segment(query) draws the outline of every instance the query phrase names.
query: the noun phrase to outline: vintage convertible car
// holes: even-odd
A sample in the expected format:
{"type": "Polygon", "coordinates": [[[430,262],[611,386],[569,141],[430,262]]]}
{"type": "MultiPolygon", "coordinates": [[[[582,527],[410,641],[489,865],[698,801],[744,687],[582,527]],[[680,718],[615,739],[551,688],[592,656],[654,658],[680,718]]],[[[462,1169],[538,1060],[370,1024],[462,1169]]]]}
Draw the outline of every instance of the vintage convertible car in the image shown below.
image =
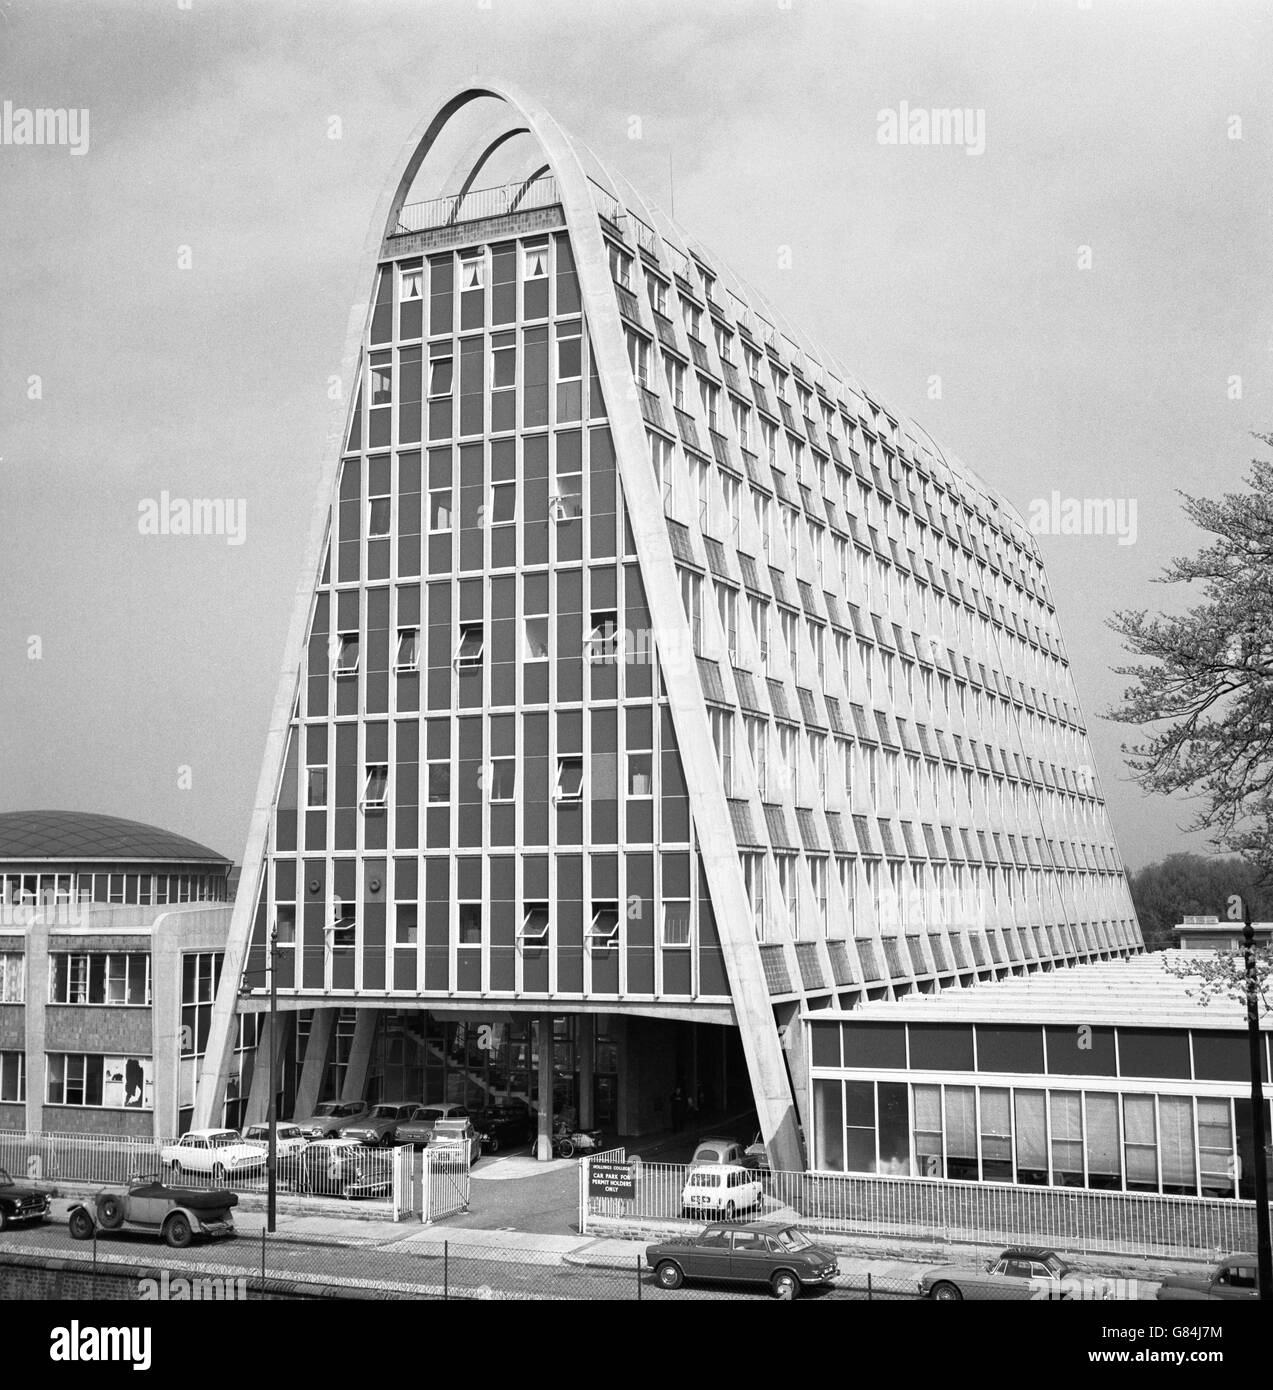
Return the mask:
{"type": "Polygon", "coordinates": [[[237,1194],[223,1189],[195,1189],[165,1185],[154,1173],[131,1177],[126,1188],[105,1188],[95,1195],[92,1209],[85,1203],[74,1204],[69,1215],[69,1232],[74,1239],[90,1239],[97,1228],[108,1231],[128,1230],[160,1235],[171,1248],[188,1247],[196,1234],[213,1237],[234,1235],[234,1227],[231,1210],[238,1202],[237,1194]]]}

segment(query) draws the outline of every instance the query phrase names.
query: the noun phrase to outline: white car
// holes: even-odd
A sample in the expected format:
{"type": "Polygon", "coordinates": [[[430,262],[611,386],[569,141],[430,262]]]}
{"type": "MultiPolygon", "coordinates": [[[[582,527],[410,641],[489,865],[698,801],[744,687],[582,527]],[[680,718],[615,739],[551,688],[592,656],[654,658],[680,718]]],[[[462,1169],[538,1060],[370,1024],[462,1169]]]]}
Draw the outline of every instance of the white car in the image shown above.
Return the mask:
{"type": "MultiPolygon", "coordinates": [[[[309,1140],[297,1124],[280,1122],[276,1126],[276,1149],[280,1157],[292,1156],[302,1151],[308,1146],[309,1140]]],[[[245,1142],[263,1145],[268,1156],[269,1130],[268,1122],[246,1126],[241,1135],[245,1142]]]]}
{"type": "Polygon", "coordinates": [[[189,1130],[176,1144],[162,1146],[160,1154],[161,1161],[167,1174],[179,1177],[185,1174],[207,1175],[220,1184],[233,1175],[259,1169],[266,1163],[266,1149],[259,1144],[245,1142],[234,1130],[216,1129],[189,1130]]]}
{"type": "Polygon", "coordinates": [[[701,1164],[690,1171],[681,1194],[682,1216],[728,1220],[763,1207],[763,1188],[756,1171],[736,1164],[701,1164]]]}

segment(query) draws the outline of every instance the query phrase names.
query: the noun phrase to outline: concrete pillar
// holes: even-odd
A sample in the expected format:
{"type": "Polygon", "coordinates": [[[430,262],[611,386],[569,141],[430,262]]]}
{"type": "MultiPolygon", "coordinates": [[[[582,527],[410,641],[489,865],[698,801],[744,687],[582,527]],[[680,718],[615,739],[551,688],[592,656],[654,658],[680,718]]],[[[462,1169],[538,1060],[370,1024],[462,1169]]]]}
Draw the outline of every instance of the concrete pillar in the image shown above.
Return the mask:
{"type": "Polygon", "coordinates": [[[596,1017],[590,1014],[582,1014],[578,1020],[579,1101],[579,1124],[581,1129],[593,1128],[595,1111],[594,1102],[594,1089],[596,1042],[596,1017]]]}
{"type": "MultiPolygon", "coordinates": [[[[165,1140],[179,1136],[181,1058],[182,1052],[181,1011],[182,965],[179,940],[171,913],[161,913],[153,922],[151,932],[151,1003],[153,1108],[154,1138],[165,1140]]],[[[30,1082],[28,1060],[28,1094],[30,1082]]]]}
{"type": "Polygon", "coordinates": [[[356,1014],[355,1032],[340,1097],[341,1101],[356,1101],[363,1098],[365,1091],[375,1033],[379,1019],[379,1011],[372,1009],[359,1009],[356,1014]]]}
{"type": "Polygon", "coordinates": [[[319,1101],[335,1026],[337,1012],[333,1007],[314,1010],[302,1065],[302,1072],[295,1104],[295,1118],[302,1119],[311,1115],[319,1101]]]}
{"type": "Polygon", "coordinates": [[[631,1032],[628,1019],[620,1014],[611,1015],[610,1034],[616,1043],[618,1070],[615,1119],[617,1134],[630,1135],[639,1132],[636,1123],[639,1091],[635,1064],[630,1055],[629,1041],[631,1032]]]}
{"type": "Polygon", "coordinates": [[[49,923],[43,912],[35,911],[26,931],[25,955],[26,965],[24,1020],[26,1068],[26,1128],[29,1133],[43,1133],[43,1111],[46,1092],[46,1010],[49,991],[49,923]]]}
{"type": "Polygon", "coordinates": [[[285,1058],[287,1029],[286,1024],[287,1016],[280,1013],[275,1021],[267,1014],[264,1019],[264,1026],[259,1038],[251,1080],[248,1102],[245,1114],[245,1124],[262,1123],[268,1119],[269,1093],[269,1083],[268,1079],[272,1029],[277,1023],[277,1041],[273,1085],[277,1092],[285,1058]]]}
{"type": "Polygon", "coordinates": [[[539,1161],[549,1161],[552,1157],[553,1099],[553,1053],[554,1047],[552,1015],[540,1015],[538,1022],[538,1094],[539,1100],[536,1156],[539,1161]]]}

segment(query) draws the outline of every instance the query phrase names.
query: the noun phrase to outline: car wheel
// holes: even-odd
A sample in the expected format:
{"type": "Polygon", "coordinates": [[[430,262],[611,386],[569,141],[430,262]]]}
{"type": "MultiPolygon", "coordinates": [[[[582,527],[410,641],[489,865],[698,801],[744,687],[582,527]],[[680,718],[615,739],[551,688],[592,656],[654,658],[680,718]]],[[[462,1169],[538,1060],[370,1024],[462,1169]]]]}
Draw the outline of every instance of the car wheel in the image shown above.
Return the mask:
{"type": "Polygon", "coordinates": [[[722,1219],[726,1221],[733,1221],[735,1218],[735,1207],[732,1201],[725,1205],[722,1212],[722,1219]]]}
{"type": "Polygon", "coordinates": [[[214,1183],[220,1186],[224,1185],[226,1174],[224,1166],[219,1163],[215,1163],[212,1169],[211,1175],[214,1183]]]}
{"type": "Polygon", "coordinates": [[[800,1292],[800,1281],[791,1271],[781,1270],[774,1274],[771,1281],[771,1287],[774,1295],[778,1300],[791,1301],[797,1298],[800,1292]]]}
{"type": "Polygon", "coordinates": [[[657,1265],[656,1272],[656,1277],[660,1286],[667,1289],[677,1289],[684,1283],[684,1275],[680,1266],[674,1260],[664,1260],[657,1265]]]}
{"type": "Polygon", "coordinates": [[[8,1209],[4,1206],[0,1206],[0,1232],[6,1231],[10,1223],[10,1214],[8,1209]]]}
{"type": "Polygon", "coordinates": [[[87,1240],[93,1236],[94,1228],[93,1220],[87,1211],[82,1208],[78,1208],[70,1214],[68,1225],[71,1238],[78,1240],[87,1240]]]}
{"type": "Polygon", "coordinates": [[[112,1195],[107,1195],[98,1202],[98,1219],[103,1228],[109,1230],[119,1229],[123,1224],[125,1215],[123,1203],[116,1197],[112,1195]]]}
{"type": "Polygon", "coordinates": [[[955,1284],[948,1282],[939,1282],[932,1287],[931,1296],[936,1301],[962,1301],[963,1297],[962,1292],[955,1284]]]}
{"type": "Polygon", "coordinates": [[[184,1248],[190,1245],[193,1237],[193,1233],[189,1222],[183,1214],[179,1212],[172,1215],[167,1222],[163,1231],[165,1242],[172,1248],[184,1248]]]}
{"type": "Polygon", "coordinates": [[[571,1158],[575,1152],[575,1147],[572,1141],[568,1139],[563,1139],[558,1146],[558,1152],[559,1156],[565,1159],[571,1158]]]}
{"type": "Polygon", "coordinates": [[[491,1154],[498,1152],[500,1145],[498,1136],[491,1134],[486,1141],[486,1147],[491,1154]]]}

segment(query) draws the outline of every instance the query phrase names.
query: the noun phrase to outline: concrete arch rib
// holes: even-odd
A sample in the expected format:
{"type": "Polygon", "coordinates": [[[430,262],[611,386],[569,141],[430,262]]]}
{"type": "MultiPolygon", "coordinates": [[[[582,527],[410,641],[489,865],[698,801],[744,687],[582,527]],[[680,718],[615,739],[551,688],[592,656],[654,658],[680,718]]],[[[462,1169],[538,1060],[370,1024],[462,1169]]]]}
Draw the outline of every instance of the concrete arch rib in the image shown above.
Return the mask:
{"type": "MultiPolygon", "coordinates": [[[[693,650],[659,491],[648,465],[645,428],[629,366],[606,251],[583,159],[556,120],[507,83],[477,79],[447,98],[415,128],[398,153],[399,176],[379,197],[361,260],[359,296],[349,315],[341,372],[344,390],[330,415],[312,525],[296,595],[265,748],[221,980],[195,1098],[195,1126],[218,1124],[236,1036],[236,1009],[266,861],[273,805],[280,783],[308,628],[324,553],[346,427],[375,290],[376,269],[418,173],[449,123],[472,102],[486,97],[504,103],[537,142],[556,183],[572,240],[581,295],[603,381],[629,383],[628,389],[609,392],[610,425],[659,650],[668,654],[693,650]]],[[[734,1005],[762,1128],[775,1168],[801,1169],[804,1162],[786,1064],[766,986],[695,663],[664,659],[664,674],[734,1005]]]]}

